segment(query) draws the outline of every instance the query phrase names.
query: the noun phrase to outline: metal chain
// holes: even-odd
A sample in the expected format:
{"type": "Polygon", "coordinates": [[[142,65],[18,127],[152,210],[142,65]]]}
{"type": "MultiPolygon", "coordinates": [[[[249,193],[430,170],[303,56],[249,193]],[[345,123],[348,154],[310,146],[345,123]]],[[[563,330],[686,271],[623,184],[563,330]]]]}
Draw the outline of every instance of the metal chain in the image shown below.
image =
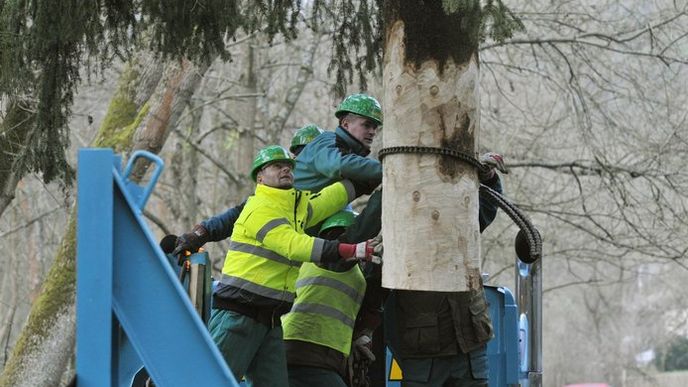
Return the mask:
{"type": "Polygon", "coordinates": [[[480,185],[479,193],[482,198],[497,206],[503,210],[525,234],[527,239],[530,255],[534,261],[542,257],[542,242],[541,237],[538,231],[525,214],[516,206],[498,192],[485,185],[480,185]]]}
{"type": "Polygon", "coordinates": [[[471,155],[457,150],[447,148],[420,146],[396,146],[381,149],[378,153],[378,157],[381,161],[386,156],[390,154],[408,153],[425,154],[432,154],[452,157],[469,164],[477,169],[481,172],[487,172],[490,168],[471,155]]]}
{"type": "MultiPolygon", "coordinates": [[[[498,192],[485,185],[481,184],[479,192],[481,197],[500,208],[507,214],[526,235],[528,245],[531,257],[535,260],[539,259],[542,254],[542,244],[541,237],[538,231],[523,212],[498,192]]],[[[447,148],[419,146],[395,146],[381,149],[378,153],[378,158],[382,161],[385,156],[392,154],[406,153],[427,154],[432,154],[452,157],[468,164],[474,167],[480,172],[487,172],[490,168],[482,163],[473,156],[463,152],[447,148]]]]}

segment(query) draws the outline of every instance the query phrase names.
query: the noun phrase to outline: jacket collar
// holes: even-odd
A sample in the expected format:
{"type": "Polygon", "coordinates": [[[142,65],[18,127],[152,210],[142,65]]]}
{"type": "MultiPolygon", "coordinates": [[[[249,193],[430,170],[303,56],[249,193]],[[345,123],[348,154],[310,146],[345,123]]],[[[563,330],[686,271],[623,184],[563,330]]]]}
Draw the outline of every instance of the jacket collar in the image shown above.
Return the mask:
{"type": "Polygon", "coordinates": [[[365,157],[370,153],[370,149],[368,148],[361,142],[355,138],[345,129],[340,126],[338,126],[335,131],[336,136],[342,140],[354,153],[359,155],[365,157]]]}
{"type": "Polygon", "coordinates": [[[268,199],[271,203],[287,205],[289,207],[291,207],[295,201],[296,193],[297,192],[295,188],[285,189],[274,188],[263,184],[257,184],[255,192],[255,196],[260,196],[268,199]]]}

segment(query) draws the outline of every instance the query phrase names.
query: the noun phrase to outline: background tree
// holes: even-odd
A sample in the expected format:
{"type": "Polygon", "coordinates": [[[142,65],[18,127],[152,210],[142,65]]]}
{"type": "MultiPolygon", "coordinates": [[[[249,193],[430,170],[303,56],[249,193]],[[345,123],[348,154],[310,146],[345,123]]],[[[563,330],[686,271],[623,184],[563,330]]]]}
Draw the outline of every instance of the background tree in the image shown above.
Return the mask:
{"type": "MultiPolygon", "coordinates": [[[[624,377],[642,373],[634,355],[651,348],[670,332],[684,332],[686,317],[677,311],[685,308],[685,291],[676,287],[674,281],[686,274],[685,193],[686,172],[676,158],[686,153],[685,114],[686,93],[679,90],[686,76],[686,37],[681,26],[686,22],[686,2],[659,2],[655,3],[606,1],[571,4],[563,2],[525,4],[516,11],[526,27],[525,33],[503,43],[485,43],[481,47],[484,92],[482,102],[484,144],[505,152],[512,172],[506,179],[506,193],[531,214],[544,235],[545,371],[551,385],[587,380],[604,380],[621,385],[624,377]]],[[[507,283],[513,272],[511,247],[512,227],[501,216],[486,234],[485,269],[493,273],[492,283],[507,283]]]]}
{"type": "MultiPolygon", "coordinates": [[[[94,144],[98,146],[110,146],[120,151],[143,149],[158,152],[164,143],[171,123],[173,127],[201,79],[184,58],[197,59],[204,71],[217,55],[228,58],[223,39],[224,34],[234,35],[239,26],[254,30],[264,16],[267,20],[266,27],[270,37],[279,32],[291,35],[284,25],[298,10],[298,4],[282,3],[280,9],[248,8],[246,14],[239,14],[235,3],[214,2],[198,8],[169,7],[157,2],[102,4],[89,8],[76,3],[62,4],[53,10],[50,2],[4,3],[0,9],[3,20],[13,19],[2,43],[12,49],[0,51],[0,62],[18,70],[17,78],[0,78],[0,95],[8,100],[11,110],[21,106],[16,100],[15,93],[25,87],[36,93],[36,112],[21,152],[3,153],[7,163],[18,170],[0,175],[9,181],[0,182],[6,193],[13,191],[11,184],[30,171],[41,172],[46,183],[60,176],[64,187],[70,184],[72,172],[63,154],[66,146],[66,122],[70,112],[74,89],[79,76],[81,56],[85,47],[102,59],[111,45],[118,51],[138,29],[135,14],[141,12],[151,21],[149,40],[159,56],[180,58],[179,70],[171,70],[156,81],[141,76],[149,68],[133,69],[126,73],[94,144]],[[159,86],[158,94],[152,99],[150,92],[159,86]],[[36,77],[29,65],[36,63],[36,77]],[[21,41],[31,42],[26,47],[21,41]]],[[[47,276],[41,295],[34,305],[27,324],[0,379],[0,385],[56,385],[62,379],[73,350],[75,219],[72,213],[51,271],[47,276]]],[[[18,122],[28,122],[15,114],[5,130],[15,130],[18,122]]]]}
{"type": "MultiPolygon", "coordinates": [[[[526,28],[501,44],[489,39],[479,45],[481,134],[478,149],[504,152],[512,172],[502,177],[507,195],[530,214],[544,236],[544,346],[545,386],[585,380],[606,380],[616,385],[633,376],[653,372],[636,362],[635,355],[688,330],[684,287],[686,182],[683,160],[686,153],[685,116],[686,96],[686,2],[624,2],[610,0],[575,2],[506,2],[526,28]]],[[[358,45],[344,43],[381,17],[377,3],[323,2],[316,19],[308,7],[298,19],[299,40],[269,37],[266,28],[260,33],[238,32],[235,40],[222,43],[235,62],[214,61],[160,151],[168,166],[147,207],[155,234],[187,231],[195,222],[241,201],[250,187],[242,177],[248,151],[240,146],[240,137],[251,138],[256,149],[268,141],[267,122],[278,111],[302,66],[316,30],[321,36],[311,67],[312,71],[278,138],[284,144],[294,129],[310,121],[330,129],[337,125],[331,113],[340,99],[329,93],[334,84],[344,93],[361,91],[359,75],[365,79],[368,92],[382,99],[380,73],[365,71],[378,62],[364,53],[383,42],[376,33],[359,34],[358,45]],[[254,81],[248,82],[249,41],[253,55],[254,81]],[[247,122],[254,106],[255,123],[247,122]]],[[[59,248],[71,209],[72,189],[44,183],[41,173],[24,174],[12,192],[15,197],[0,218],[0,282],[0,359],[11,352],[59,248]]],[[[103,69],[91,62],[98,75],[82,78],[72,106],[67,161],[73,165],[77,147],[92,144],[124,67],[115,55],[114,65],[103,69]]],[[[514,225],[502,215],[495,222],[482,236],[483,271],[491,272],[491,283],[512,286],[514,225]]],[[[212,259],[219,263],[227,250],[223,244],[209,244],[212,259]]],[[[3,126],[8,116],[10,92],[1,98],[3,126]]],[[[22,94],[35,104],[37,96],[24,87],[22,94]]],[[[20,51],[7,50],[4,32],[1,55],[20,51]]],[[[3,61],[1,77],[19,73],[7,71],[3,61]]],[[[0,170],[12,172],[4,158],[0,170]]],[[[266,19],[255,19],[261,28],[267,25],[266,19]]],[[[146,37],[145,29],[139,28],[136,37],[146,37]]],[[[3,13],[12,4],[3,2],[3,13]]]]}
{"type": "Polygon", "coordinates": [[[658,356],[655,362],[656,367],[661,370],[666,371],[684,370],[688,369],[688,338],[681,336],[673,337],[670,341],[660,348],[658,356]]]}

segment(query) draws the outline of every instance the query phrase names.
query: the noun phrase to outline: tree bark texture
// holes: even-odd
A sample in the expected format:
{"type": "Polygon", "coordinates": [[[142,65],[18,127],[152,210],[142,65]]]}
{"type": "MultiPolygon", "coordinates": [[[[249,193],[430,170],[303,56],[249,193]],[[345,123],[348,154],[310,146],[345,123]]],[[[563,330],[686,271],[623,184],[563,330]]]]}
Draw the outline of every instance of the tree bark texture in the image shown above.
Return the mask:
{"type": "MultiPolygon", "coordinates": [[[[470,14],[448,16],[442,9],[440,2],[400,1],[387,3],[385,11],[386,39],[383,67],[384,124],[383,148],[398,146],[420,146],[452,149],[475,156],[479,131],[479,79],[477,45],[470,37],[473,18],[480,15],[470,14]]],[[[387,155],[383,161],[383,208],[382,223],[385,246],[385,260],[382,283],[386,288],[435,291],[463,291],[480,286],[480,237],[478,217],[478,180],[475,168],[448,156],[407,153],[387,155]]]]}
{"type": "Polygon", "coordinates": [[[28,140],[36,129],[34,122],[34,116],[28,102],[22,101],[11,103],[8,107],[4,119],[0,124],[0,217],[14,199],[17,185],[23,176],[18,173],[19,166],[17,164],[23,162],[25,155],[29,150],[25,145],[28,140]]]}
{"type": "MultiPolygon", "coordinates": [[[[58,386],[74,353],[75,324],[76,232],[75,222],[76,214],[72,211],[60,248],[38,299],[33,305],[28,321],[0,378],[0,387],[37,386],[58,386]]],[[[137,149],[159,150],[167,136],[167,127],[176,125],[176,121],[198,85],[201,76],[196,74],[196,68],[190,65],[171,64],[174,69],[168,77],[161,76],[163,64],[145,55],[146,60],[138,61],[124,71],[94,143],[97,147],[109,146],[121,151],[137,149]],[[148,128],[152,131],[146,134],[148,128]]]]}

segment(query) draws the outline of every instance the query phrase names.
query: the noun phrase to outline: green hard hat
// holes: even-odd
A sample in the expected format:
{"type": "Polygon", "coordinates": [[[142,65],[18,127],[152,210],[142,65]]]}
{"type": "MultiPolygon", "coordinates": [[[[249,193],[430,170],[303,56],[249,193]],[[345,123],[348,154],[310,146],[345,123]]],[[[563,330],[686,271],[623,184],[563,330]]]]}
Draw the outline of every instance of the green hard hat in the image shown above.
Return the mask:
{"type": "Polygon", "coordinates": [[[289,150],[293,152],[297,146],[305,145],[309,143],[315,139],[319,134],[323,133],[323,130],[317,126],[313,124],[308,125],[304,126],[297,130],[292,138],[289,150]]]}
{"type": "Polygon", "coordinates": [[[374,98],[365,94],[353,94],[344,99],[336,110],[335,115],[337,118],[341,118],[345,113],[353,113],[370,119],[374,121],[379,125],[382,125],[383,121],[383,115],[380,103],[374,98]]]}
{"type": "Polygon", "coordinates": [[[257,174],[263,166],[271,162],[283,160],[291,163],[292,167],[295,165],[295,161],[284,147],[277,145],[272,145],[262,148],[257,154],[252,165],[251,176],[254,182],[256,182],[257,174]]]}
{"type": "Polygon", "coordinates": [[[320,235],[325,231],[332,228],[337,227],[347,227],[353,223],[356,216],[356,214],[349,210],[342,210],[332,215],[324,221],[319,232],[320,235]]]}

